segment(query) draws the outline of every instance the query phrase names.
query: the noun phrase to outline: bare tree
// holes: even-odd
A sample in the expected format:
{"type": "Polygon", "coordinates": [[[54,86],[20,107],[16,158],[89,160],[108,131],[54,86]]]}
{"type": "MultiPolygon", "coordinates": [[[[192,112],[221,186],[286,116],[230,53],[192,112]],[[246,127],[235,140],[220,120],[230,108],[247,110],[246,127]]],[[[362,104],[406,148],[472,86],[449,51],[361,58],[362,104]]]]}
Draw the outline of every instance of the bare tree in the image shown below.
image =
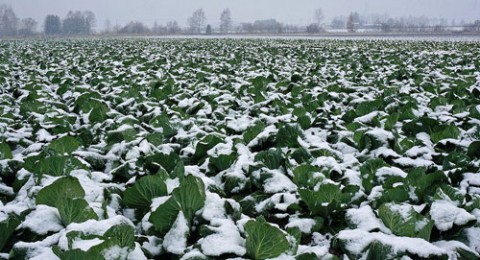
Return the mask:
{"type": "Polygon", "coordinates": [[[20,21],[20,25],[19,34],[25,36],[29,36],[34,34],[36,30],[37,22],[32,18],[25,18],[20,21]]]}
{"type": "Polygon", "coordinates": [[[116,23],[112,28],[112,33],[115,34],[119,34],[122,28],[122,26],[120,24],[116,23]]]}
{"type": "Polygon", "coordinates": [[[87,35],[92,33],[96,21],[94,13],[90,11],[81,12],[79,11],[69,11],[66,17],[63,21],[62,30],[63,28],[63,33],[71,35],[87,35]]]}
{"type": "Polygon", "coordinates": [[[283,26],[283,32],[287,34],[295,34],[301,32],[302,32],[299,26],[297,25],[291,24],[287,24],[283,26]]]}
{"type": "Polygon", "coordinates": [[[212,27],[209,23],[206,28],[206,33],[207,35],[211,35],[213,32],[213,31],[212,27]]]}
{"type": "Polygon", "coordinates": [[[323,10],[320,8],[319,8],[315,10],[314,15],[314,21],[319,25],[317,26],[321,27],[322,21],[323,21],[325,17],[324,16],[323,10]]]}
{"type": "Polygon", "coordinates": [[[334,29],[344,29],[346,27],[345,18],[341,17],[336,17],[332,20],[331,25],[331,27],[334,29]]]}
{"type": "Polygon", "coordinates": [[[3,36],[14,36],[17,32],[18,22],[19,20],[11,7],[6,5],[0,5],[0,37],[3,36]]]}
{"type": "Polygon", "coordinates": [[[308,25],[306,29],[308,34],[309,33],[311,34],[320,33],[321,31],[320,26],[316,23],[311,23],[313,24],[308,25]]]}
{"type": "Polygon", "coordinates": [[[222,13],[220,19],[220,32],[225,34],[230,32],[230,31],[232,27],[232,23],[231,12],[227,7],[222,13]]]}
{"type": "Polygon", "coordinates": [[[120,29],[119,33],[124,34],[145,34],[150,33],[150,29],[145,25],[141,22],[137,21],[133,22],[134,21],[130,22],[122,28],[120,29]]]}
{"type": "Polygon", "coordinates": [[[253,28],[254,32],[259,33],[277,34],[281,34],[283,31],[283,25],[275,20],[276,19],[267,19],[265,20],[258,20],[254,21],[253,26],[253,28]]]}
{"type": "Polygon", "coordinates": [[[355,32],[355,28],[354,15],[355,14],[351,13],[350,14],[347,21],[346,25],[348,32],[355,32]]]}
{"type": "Polygon", "coordinates": [[[167,28],[167,33],[170,34],[177,34],[181,32],[180,26],[178,25],[177,21],[169,21],[166,26],[167,28]]]}
{"type": "Polygon", "coordinates": [[[44,31],[46,35],[57,35],[61,33],[61,24],[60,19],[58,16],[54,15],[47,15],[47,16],[44,23],[44,31]]]}
{"type": "Polygon", "coordinates": [[[112,33],[112,25],[110,20],[108,18],[105,22],[104,29],[104,34],[108,34],[112,33]]]}
{"type": "Polygon", "coordinates": [[[69,11],[65,19],[63,20],[62,25],[62,30],[64,34],[73,35],[75,35],[88,34],[88,30],[86,21],[84,16],[82,12],[78,11],[72,12],[74,11],[69,11]]]}
{"type": "Polygon", "coordinates": [[[480,32],[480,20],[475,20],[473,24],[473,27],[476,32],[480,32]]]}
{"type": "Polygon", "coordinates": [[[204,9],[197,9],[188,20],[188,23],[190,27],[190,31],[193,33],[201,33],[205,24],[206,20],[206,16],[203,10],[204,9]]]}
{"type": "Polygon", "coordinates": [[[82,14],[84,15],[85,23],[87,34],[93,33],[93,30],[96,25],[96,19],[95,14],[91,11],[86,11],[82,14]]]}
{"type": "Polygon", "coordinates": [[[242,23],[241,26],[241,32],[243,33],[247,33],[251,34],[254,33],[254,27],[252,23],[242,23]]]}
{"type": "Polygon", "coordinates": [[[155,20],[154,24],[151,29],[152,33],[155,34],[159,35],[166,34],[167,32],[167,28],[165,26],[161,25],[156,21],[155,20]]]}

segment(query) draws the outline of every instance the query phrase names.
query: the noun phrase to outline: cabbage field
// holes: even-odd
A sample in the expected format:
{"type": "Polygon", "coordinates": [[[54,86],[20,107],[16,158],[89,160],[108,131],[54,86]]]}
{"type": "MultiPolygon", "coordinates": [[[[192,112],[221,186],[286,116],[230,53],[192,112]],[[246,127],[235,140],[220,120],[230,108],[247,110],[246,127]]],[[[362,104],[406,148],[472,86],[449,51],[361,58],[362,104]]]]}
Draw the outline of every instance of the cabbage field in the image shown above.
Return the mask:
{"type": "Polygon", "coordinates": [[[131,39],[0,41],[0,259],[293,259],[480,259],[480,42],[468,42],[384,40],[192,39],[131,39]]]}

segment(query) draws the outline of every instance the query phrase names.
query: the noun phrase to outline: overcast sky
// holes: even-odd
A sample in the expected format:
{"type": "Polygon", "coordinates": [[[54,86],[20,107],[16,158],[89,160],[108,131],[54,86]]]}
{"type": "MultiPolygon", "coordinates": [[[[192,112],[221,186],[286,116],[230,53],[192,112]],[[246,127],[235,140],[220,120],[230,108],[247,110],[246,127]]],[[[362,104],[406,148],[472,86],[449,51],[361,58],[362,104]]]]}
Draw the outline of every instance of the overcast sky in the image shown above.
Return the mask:
{"type": "Polygon", "coordinates": [[[46,14],[54,14],[64,17],[68,10],[91,10],[97,15],[97,28],[102,28],[108,18],[113,25],[117,24],[121,25],[133,20],[140,21],[152,26],[155,21],[162,24],[172,20],[177,20],[181,25],[185,25],[188,18],[195,9],[203,8],[207,16],[207,22],[216,25],[218,22],[221,11],[226,8],[230,8],[232,12],[232,17],[235,22],[252,21],[257,19],[274,18],[284,23],[307,24],[313,21],[313,13],[316,8],[322,8],[327,20],[337,16],[346,16],[352,11],[356,11],[362,14],[387,14],[391,16],[419,16],[423,15],[433,18],[443,18],[470,21],[480,19],[480,0],[0,0],[0,3],[10,4],[19,17],[32,17],[42,23],[46,14]]]}

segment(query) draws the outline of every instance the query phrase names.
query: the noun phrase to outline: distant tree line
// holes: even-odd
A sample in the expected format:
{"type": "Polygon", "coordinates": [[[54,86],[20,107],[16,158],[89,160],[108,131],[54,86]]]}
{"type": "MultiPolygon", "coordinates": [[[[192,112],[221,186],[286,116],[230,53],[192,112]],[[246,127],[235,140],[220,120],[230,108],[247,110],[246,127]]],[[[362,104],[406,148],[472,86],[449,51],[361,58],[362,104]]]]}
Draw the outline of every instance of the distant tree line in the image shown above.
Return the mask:
{"type": "Polygon", "coordinates": [[[232,12],[228,9],[223,10],[220,16],[219,22],[219,26],[215,28],[211,25],[206,23],[207,17],[203,9],[198,9],[194,11],[187,21],[187,27],[181,28],[176,21],[171,21],[164,26],[156,24],[151,28],[139,22],[129,23],[123,27],[116,26],[116,30],[109,30],[105,33],[122,34],[152,34],[156,35],[171,34],[286,34],[313,34],[329,32],[360,33],[376,32],[379,33],[425,33],[460,32],[475,32],[480,33],[480,19],[471,23],[450,21],[450,23],[445,19],[433,19],[423,16],[396,17],[392,18],[385,15],[375,15],[363,16],[357,12],[351,12],[348,16],[342,17],[335,17],[329,22],[325,22],[325,16],[321,8],[313,10],[312,23],[305,25],[285,24],[273,19],[268,19],[258,20],[251,22],[234,22],[232,18],[232,12]]]}
{"type": "Polygon", "coordinates": [[[94,13],[90,11],[86,11],[82,12],[78,11],[69,11],[66,16],[63,20],[58,16],[54,15],[47,15],[44,22],[44,33],[47,35],[88,35],[92,34],[95,26],[96,19],[94,13]]]}
{"type": "Polygon", "coordinates": [[[250,22],[234,22],[230,9],[224,9],[221,13],[215,26],[207,23],[207,16],[203,9],[196,9],[188,19],[185,27],[181,27],[177,21],[173,20],[163,24],[154,23],[151,27],[139,21],[132,21],[125,24],[112,26],[111,22],[107,20],[102,31],[95,31],[97,21],[94,13],[90,11],[69,11],[63,18],[57,15],[51,14],[46,16],[40,29],[37,21],[31,18],[19,19],[10,6],[3,4],[0,8],[0,37],[27,37],[39,35],[54,36],[81,36],[94,34],[99,35],[161,35],[184,34],[295,34],[342,33],[363,33],[367,32],[388,33],[432,33],[459,32],[480,33],[480,20],[469,23],[463,22],[448,21],[444,19],[431,19],[423,16],[417,17],[412,16],[406,17],[389,17],[385,15],[375,15],[363,16],[356,12],[352,12],[347,16],[338,16],[325,23],[325,16],[321,8],[312,11],[311,23],[305,25],[285,24],[273,19],[263,19],[250,22]]]}
{"type": "Polygon", "coordinates": [[[18,18],[16,14],[10,6],[6,5],[0,5],[0,37],[26,37],[38,35],[43,33],[46,35],[89,35],[94,33],[93,28],[94,30],[96,19],[94,13],[90,11],[86,11],[82,12],[78,11],[69,11],[65,18],[61,19],[59,16],[53,15],[47,15],[43,24],[43,31],[38,31],[38,22],[32,18],[24,18],[22,19],[18,18]]]}
{"type": "Polygon", "coordinates": [[[462,21],[458,23],[454,20],[450,21],[446,19],[434,19],[423,16],[393,17],[389,17],[386,15],[375,15],[363,16],[356,12],[352,12],[346,17],[337,17],[333,18],[329,30],[345,30],[350,33],[370,32],[387,33],[434,33],[457,32],[475,32],[480,33],[480,20],[469,23],[462,21]]]}
{"type": "Polygon", "coordinates": [[[32,35],[36,33],[37,26],[37,22],[32,18],[27,18],[21,19],[17,17],[17,16],[11,7],[3,4],[4,5],[0,5],[0,37],[28,36],[32,35]]]}

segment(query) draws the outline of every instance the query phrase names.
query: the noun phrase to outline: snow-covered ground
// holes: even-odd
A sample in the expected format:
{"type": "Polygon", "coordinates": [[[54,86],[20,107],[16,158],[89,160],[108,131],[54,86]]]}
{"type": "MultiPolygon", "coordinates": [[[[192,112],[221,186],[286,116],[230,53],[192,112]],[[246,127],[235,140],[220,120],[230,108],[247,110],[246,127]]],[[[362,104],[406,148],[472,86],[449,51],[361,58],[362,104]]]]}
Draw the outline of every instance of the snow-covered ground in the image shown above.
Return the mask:
{"type": "Polygon", "coordinates": [[[366,259],[476,259],[480,257],[480,47],[479,41],[404,40],[367,40],[343,41],[313,37],[285,38],[211,37],[187,37],[182,39],[152,38],[85,40],[27,41],[0,42],[0,259],[141,259],[174,257],[180,259],[366,259]]]}

